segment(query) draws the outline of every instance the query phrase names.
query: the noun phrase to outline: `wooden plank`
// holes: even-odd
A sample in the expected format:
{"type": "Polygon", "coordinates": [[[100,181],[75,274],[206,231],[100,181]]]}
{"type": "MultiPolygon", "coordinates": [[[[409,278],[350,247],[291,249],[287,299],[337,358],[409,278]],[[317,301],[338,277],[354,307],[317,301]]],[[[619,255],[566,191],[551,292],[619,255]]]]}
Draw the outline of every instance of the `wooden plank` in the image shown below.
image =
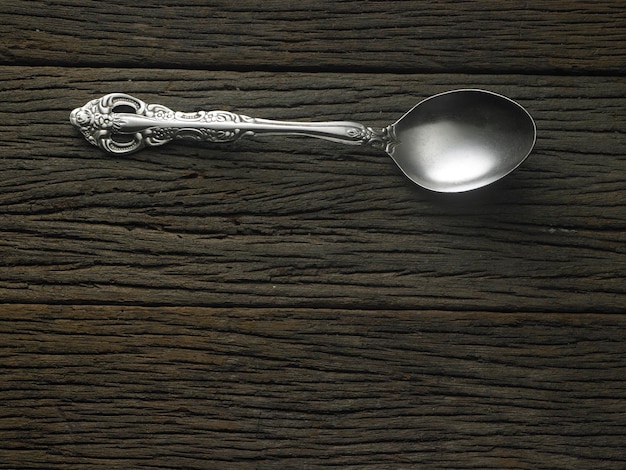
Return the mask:
{"type": "Polygon", "coordinates": [[[0,300],[33,303],[82,302],[187,305],[309,306],[313,307],[571,311],[603,312],[624,311],[626,274],[624,164],[626,86],[621,78],[509,76],[419,75],[367,75],[245,73],[153,70],[10,68],[1,69],[0,218],[0,300]],[[537,120],[540,140],[532,157],[515,173],[491,188],[464,195],[437,195],[411,185],[383,153],[311,139],[259,138],[228,145],[174,145],[143,151],[125,159],[109,157],[84,141],[68,124],[68,110],[106,92],[123,91],[182,110],[225,108],[250,115],[280,119],[353,119],[377,126],[391,122],[422,97],[448,89],[474,85],[506,94],[526,105],[537,120]]]}
{"type": "Polygon", "coordinates": [[[179,67],[207,69],[365,71],[380,70],[414,72],[448,72],[452,71],[546,73],[622,73],[626,67],[626,12],[622,1],[615,0],[567,0],[511,2],[438,0],[425,2],[408,1],[304,0],[289,3],[282,0],[257,0],[161,2],[67,0],[54,2],[42,0],[3,0],[0,4],[0,61],[5,64],[38,64],[79,66],[179,67]]]}
{"type": "Polygon", "coordinates": [[[368,469],[391,468],[624,468],[626,461],[623,450],[626,426],[626,317],[617,315],[555,314],[495,314],[487,312],[375,311],[304,309],[235,309],[1,305],[0,310],[0,455],[3,468],[303,468],[334,467],[368,469]]]}

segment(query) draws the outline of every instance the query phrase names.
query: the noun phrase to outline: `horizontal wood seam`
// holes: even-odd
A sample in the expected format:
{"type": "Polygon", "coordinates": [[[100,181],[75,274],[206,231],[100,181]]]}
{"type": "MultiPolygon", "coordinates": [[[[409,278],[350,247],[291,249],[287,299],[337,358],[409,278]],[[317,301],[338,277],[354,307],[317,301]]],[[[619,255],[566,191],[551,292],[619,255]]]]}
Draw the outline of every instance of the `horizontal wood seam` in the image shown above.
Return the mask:
{"type": "Polygon", "coordinates": [[[383,66],[371,66],[359,68],[348,66],[280,66],[265,64],[240,65],[229,63],[192,66],[188,64],[177,66],[169,62],[155,62],[143,63],[141,67],[129,62],[110,63],[102,64],[87,62],[69,65],[62,61],[36,60],[26,60],[24,61],[0,61],[0,67],[56,67],[62,69],[125,69],[130,70],[153,69],[163,71],[189,71],[251,73],[309,73],[365,75],[378,74],[408,75],[431,74],[435,75],[439,74],[483,76],[495,75],[510,76],[564,77],[597,78],[626,77],[626,73],[618,73],[614,70],[608,69],[596,69],[564,70],[557,68],[552,69],[530,70],[526,68],[489,69],[484,67],[476,68],[466,67],[458,69],[448,69],[444,72],[438,68],[414,68],[383,66]]]}

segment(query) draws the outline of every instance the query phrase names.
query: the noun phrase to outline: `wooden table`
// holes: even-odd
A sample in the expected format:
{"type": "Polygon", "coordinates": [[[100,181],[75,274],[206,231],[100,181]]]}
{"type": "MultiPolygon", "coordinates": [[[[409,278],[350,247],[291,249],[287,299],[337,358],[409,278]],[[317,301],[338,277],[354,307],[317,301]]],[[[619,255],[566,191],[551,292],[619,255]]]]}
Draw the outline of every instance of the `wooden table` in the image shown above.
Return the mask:
{"type": "Polygon", "coordinates": [[[447,468],[626,468],[626,77],[626,10],[621,0],[435,1],[258,1],[2,0],[0,12],[0,468],[163,469],[447,468]],[[384,153],[308,139],[255,137],[229,145],[182,143],[143,151],[128,157],[111,157],[90,146],[68,123],[68,111],[108,92],[123,92],[182,111],[223,109],[258,117],[288,120],[355,120],[379,127],[394,121],[419,100],[445,90],[478,87],[502,93],[523,104],[537,120],[537,149],[518,171],[491,187],[460,195],[438,195],[411,185],[384,153]]]}

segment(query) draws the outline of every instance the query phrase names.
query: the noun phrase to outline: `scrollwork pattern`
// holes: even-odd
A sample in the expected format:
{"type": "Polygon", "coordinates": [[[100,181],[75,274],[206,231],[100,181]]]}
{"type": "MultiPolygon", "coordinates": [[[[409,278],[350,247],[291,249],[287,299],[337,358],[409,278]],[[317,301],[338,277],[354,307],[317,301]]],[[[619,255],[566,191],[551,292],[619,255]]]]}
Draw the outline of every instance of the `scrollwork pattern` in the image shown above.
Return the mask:
{"type": "Polygon", "coordinates": [[[128,95],[117,93],[106,95],[101,98],[90,101],[85,105],[72,111],[70,121],[83,134],[87,141],[110,153],[119,154],[126,154],[134,152],[146,146],[155,146],[162,145],[174,139],[188,139],[211,142],[231,142],[248,133],[236,127],[236,123],[253,122],[252,118],[225,111],[201,111],[189,113],[175,111],[158,104],[148,104],[128,95]],[[197,123],[214,124],[226,124],[229,128],[196,127],[197,123]]]}

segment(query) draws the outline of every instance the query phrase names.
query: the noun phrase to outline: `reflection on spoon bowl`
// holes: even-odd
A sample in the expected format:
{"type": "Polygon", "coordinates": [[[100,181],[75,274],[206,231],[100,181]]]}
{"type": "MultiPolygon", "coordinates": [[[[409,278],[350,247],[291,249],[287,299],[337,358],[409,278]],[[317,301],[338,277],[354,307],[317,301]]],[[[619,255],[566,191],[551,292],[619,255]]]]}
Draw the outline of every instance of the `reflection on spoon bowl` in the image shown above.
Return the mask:
{"type": "Polygon", "coordinates": [[[421,102],[391,126],[397,142],[388,152],[400,168],[411,180],[423,187],[439,192],[457,192],[475,189],[494,182],[512,171],[522,163],[531,151],[536,139],[536,129],[534,121],[525,109],[515,102],[501,95],[489,91],[468,89],[448,92],[436,95],[421,102]]]}

